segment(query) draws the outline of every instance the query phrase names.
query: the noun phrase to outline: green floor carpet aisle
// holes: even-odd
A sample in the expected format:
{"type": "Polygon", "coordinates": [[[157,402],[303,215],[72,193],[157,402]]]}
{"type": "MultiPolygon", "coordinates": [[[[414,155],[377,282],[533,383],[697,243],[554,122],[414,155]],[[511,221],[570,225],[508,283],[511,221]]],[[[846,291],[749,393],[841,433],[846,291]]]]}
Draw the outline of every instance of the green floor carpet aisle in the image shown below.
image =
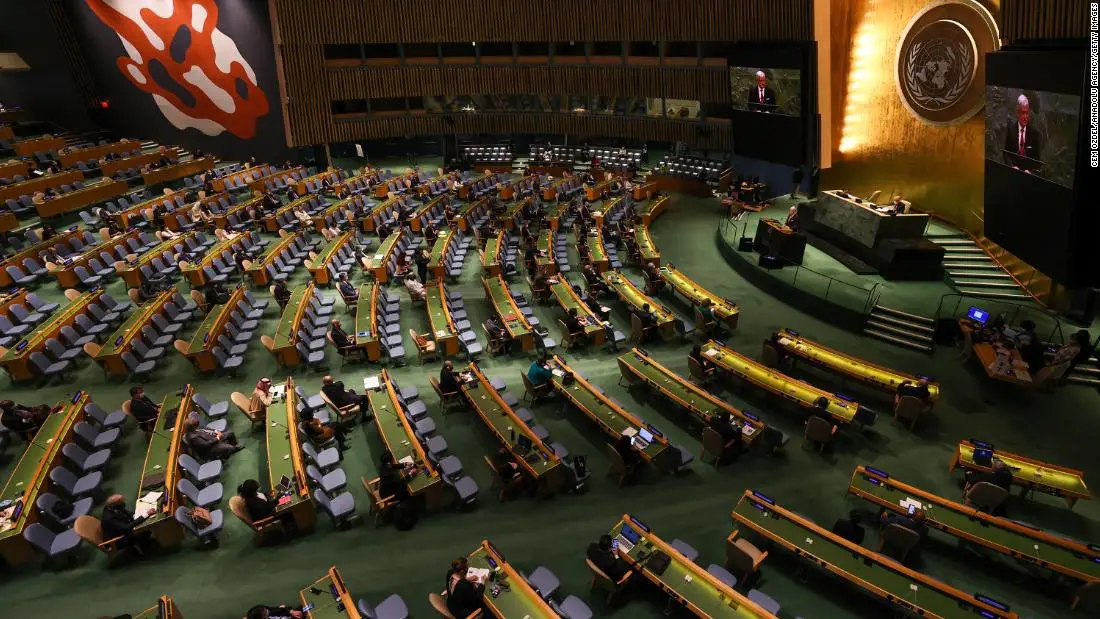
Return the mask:
{"type": "MultiPolygon", "coordinates": [[[[989,383],[976,367],[959,365],[952,350],[941,350],[931,357],[861,338],[775,301],[741,281],[721,257],[713,240],[721,213],[714,201],[675,195],[672,208],[653,225],[653,236],[664,257],[712,291],[738,301],[742,311],[739,328],[727,344],[757,358],[761,340],[778,327],[791,327],[823,343],[888,366],[938,377],[945,393],[932,418],[914,434],[883,417],[864,434],[845,430],[824,455],[800,449],[797,437],[779,457],[751,454],[719,470],[696,462],[689,473],[675,478],[647,472],[638,484],[618,489],[605,472],[604,436],[578,412],[555,401],[533,407],[534,417],[574,454],[587,454],[594,476],[589,492],[540,502],[525,497],[501,505],[492,494],[482,456],[496,447],[489,432],[472,413],[440,414],[427,377],[438,373],[438,363],[417,365],[412,342],[405,341],[413,362],[392,373],[404,385],[418,386],[441,433],[483,490],[480,505],[472,511],[434,513],[406,534],[365,522],[348,531],[336,531],[322,514],[314,534],[273,547],[254,548],[249,530],[228,513],[219,549],[200,551],[188,540],[178,553],[107,570],[104,558],[87,547],[76,567],[53,572],[31,564],[0,571],[0,615],[15,617],[92,617],[144,609],[160,594],[172,594],[188,619],[240,618],[252,603],[295,602],[297,592],[335,563],[355,595],[375,601],[394,591],[403,595],[414,617],[435,617],[427,602],[427,592],[442,590],[447,563],[489,537],[519,570],[545,565],[561,578],[561,595],[578,594],[601,616],[652,618],[665,616],[661,596],[644,595],[609,613],[598,595],[590,595],[583,550],[625,512],[636,514],[667,540],[679,537],[699,549],[701,564],[722,563],[731,509],[744,488],[754,488],[825,526],[862,503],[846,496],[847,482],[856,464],[870,464],[918,487],[956,498],[960,489],[946,468],[957,440],[976,436],[1033,457],[1086,470],[1086,481],[1100,479],[1100,465],[1091,446],[1100,440],[1100,403],[1094,390],[1072,386],[1050,395],[1023,395],[989,383]]],[[[916,564],[920,570],[967,591],[978,591],[1009,603],[1025,617],[1067,617],[1067,603],[1000,557],[958,548],[952,538],[933,533],[916,564]]],[[[887,616],[888,610],[832,580],[813,574],[803,583],[791,562],[776,551],[765,561],[760,589],[783,603],[782,617],[830,618],[887,616]]],[[[673,441],[698,453],[700,442],[673,407],[645,392],[631,393],[619,386],[614,355],[594,347],[566,358],[620,401],[666,431],[673,441]]],[[[286,377],[259,343],[252,342],[240,378],[201,377],[173,350],[146,389],[154,399],[188,381],[212,400],[226,399],[233,390],[248,393],[259,376],[286,377]]],[[[1057,499],[1040,496],[1030,501],[1011,498],[1010,516],[1090,541],[1100,541],[1100,505],[1085,500],[1071,512],[1057,499]]],[[[29,403],[54,402],[80,387],[108,410],[118,408],[130,383],[105,381],[99,368],[86,359],[66,384],[45,386],[0,384],[3,397],[29,403]]],[[[230,422],[247,449],[230,459],[223,480],[228,498],[242,480],[253,477],[266,482],[266,453],[262,429],[250,433],[247,421],[234,410],[230,422]]],[[[373,475],[381,444],[373,425],[355,430],[343,464],[360,513],[366,514],[367,498],[358,478],[373,475]]],[[[145,450],[140,433],[130,427],[104,485],[133,499],[145,450]]],[[[447,288],[462,292],[473,324],[487,316],[476,252],[470,251],[459,283],[447,288]]],[[[802,432],[794,416],[769,410],[756,394],[724,393],[733,404],[755,412],[796,437],[802,432]]],[[[503,378],[518,395],[529,358],[518,354],[503,359],[484,357],[480,365],[488,374],[503,378]]],[[[671,343],[648,346],[658,360],[686,376],[688,344],[671,343]]],[[[352,387],[379,367],[349,364],[342,368],[336,353],[328,352],[332,372],[352,387]]],[[[428,329],[423,308],[412,308],[402,289],[402,332],[428,329]]],[[[890,402],[879,394],[845,386],[874,409],[887,410],[890,402]]],[[[321,374],[298,370],[293,375],[310,393],[319,390],[321,374]]],[[[0,458],[0,473],[5,480],[21,450],[16,445],[0,458]]],[[[550,326],[559,313],[555,305],[535,308],[542,323],[550,326]]],[[[840,388],[835,378],[813,371],[806,375],[821,387],[840,388]]],[[[630,324],[620,302],[613,301],[615,324],[625,332],[630,324]]],[[[258,333],[272,333],[277,315],[272,304],[258,333]]],[[[300,268],[292,282],[303,283],[309,274],[300,268]]],[[[58,298],[56,286],[49,282],[41,290],[58,298]]],[[[870,531],[865,546],[877,547],[877,535],[870,531]]],[[[122,295],[121,282],[114,281],[109,291],[122,295]]],[[[511,282],[526,292],[522,277],[511,282]]],[[[640,282],[636,268],[625,270],[640,282]]]]}

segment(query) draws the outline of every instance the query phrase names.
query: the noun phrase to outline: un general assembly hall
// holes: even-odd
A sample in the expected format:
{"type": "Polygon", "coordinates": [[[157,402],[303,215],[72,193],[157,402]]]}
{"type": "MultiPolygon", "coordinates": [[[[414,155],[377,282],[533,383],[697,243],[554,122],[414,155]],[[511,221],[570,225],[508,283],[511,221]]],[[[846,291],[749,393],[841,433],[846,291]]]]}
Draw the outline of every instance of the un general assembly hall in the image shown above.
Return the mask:
{"type": "Polygon", "coordinates": [[[1100,262],[1097,258],[1098,1],[1063,0],[0,0],[0,615],[6,618],[169,619],[1087,619],[1100,614],[1100,455],[1100,262]]]}

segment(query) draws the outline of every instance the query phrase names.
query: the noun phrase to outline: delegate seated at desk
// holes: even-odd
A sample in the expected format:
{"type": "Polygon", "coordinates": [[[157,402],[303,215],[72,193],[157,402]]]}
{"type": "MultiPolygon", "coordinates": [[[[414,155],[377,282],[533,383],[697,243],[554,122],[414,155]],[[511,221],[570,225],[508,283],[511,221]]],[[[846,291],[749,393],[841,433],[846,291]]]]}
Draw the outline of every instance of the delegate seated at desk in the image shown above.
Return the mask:
{"type": "Polygon", "coordinates": [[[342,297],[349,303],[356,302],[358,299],[358,289],[349,281],[347,273],[340,273],[337,286],[342,297]]]}
{"type": "Polygon", "coordinates": [[[365,395],[361,395],[352,390],[346,389],[342,381],[335,381],[331,375],[326,375],[322,380],[322,391],[328,399],[339,408],[343,408],[351,405],[358,405],[360,413],[363,413],[363,423],[367,423],[374,417],[366,412],[369,410],[369,397],[365,395]]]}
{"type": "Polygon", "coordinates": [[[243,445],[238,444],[238,440],[232,431],[221,432],[199,427],[199,420],[196,415],[184,420],[184,441],[199,459],[203,461],[226,458],[244,449],[243,445]]]}
{"type": "Polygon", "coordinates": [[[41,405],[34,408],[16,404],[10,400],[0,401],[0,424],[28,440],[36,435],[51,411],[49,405],[41,405]]]}
{"type": "Polygon", "coordinates": [[[284,606],[273,607],[271,606],[258,605],[252,607],[246,615],[246,619],[299,619],[305,616],[301,610],[284,606]]]}
{"type": "Polygon", "coordinates": [[[630,436],[624,435],[620,435],[613,447],[623,460],[628,469],[636,467],[641,463],[641,455],[635,450],[630,436]]]}
{"type": "Polygon", "coordinates": [[[610,535],[603,534],[598,541],[589,545],[586,555],[589,560],[599,569],[616,583],[621,585],[632,573],[629,564],[621,558],[613,548],[613,541],[610,535]]]}
{"type": "Polygon", "coordinates": [[[343,329],[339,320],[333,320],[330,325],[330,336],[338,349],[344,349],[354,346],[354,342],[350,337],[343,329]]]}
{"type": "Polygon", "coordinates": [[[548,361],[544,354],[530,364],[527,375],[533,386],[540,387],[549,383],[553,375],[548,366],[548,361]]]}
{"type": "Polygon", "coordinates": [[[160,408],[155,402],[145,395],[144,388],[140,386],[133,386],[130,390],[130,412],[137,422],[140,428],[146,431],[151,431],[154,424],[160,413],[160,408]]]}
{"type": "Polygon", "coordinates": [[[445,394],[454,394],[460,392],[462,380],[460,375],[454,371],[454,366],[453,361],[447,359],[444,363],[439,376],[439,384],[441,392],[445,394]]]}
{"type": "Polygon", "coordinates": [[[881,519],[883,527],[893,524],[917,533],[922,543],[928,535],[928,526],[924,523],[925,515],[923,510],[918,509],[914,511],[912,516],[896,513],[890,510],[884,510],[881,515],[881,519]]]}
{"type": "Polygon", "coordinates": [[[739,452],[743,449],[741,429],[733,424],[731,414],[725,410],[720,410],[711,416],[707,426],[721,436],[723,443],[723,455],[730,452],[739,452]]]}
{"type": "Polygon", "coordinates": [[[1013,475],[1011,469],[1006,463],[1001,460],[996,459],[992,462],[991,471],[978,473],[968,470],[965,473],[965,477],[964,494],[969,491],[972,486],[979,483],[989,483],[1002,488],[1007,492],[1011,492],[1011,487],[1013,483],[1013,475]]]}
{"type": "Polygon", "coordinates": [[[149,508],[144,514],[135,516],[127,506],[122,494],[114,494],[107,499],[100,518],[102,533],[104,540],[120,538],[116,545],[117,549],[132,548],[139,554],[143,555],[148,551],[152,536],[151,531],[136,532],[135,528],[156,512],[156,508],[149,508]]]}
{"type": "Polygon", "coordinates": [[[484,589],[483,585],[477,584],[476,578],[469,574],[468,560],[464,557],[460,557],[452,561],[446,577],[447,608],[456,619],[463,619],[473,613],[483,609],[483,599],[484,589]]]}
{"type": "Polygon", "coordinates": [[[570,335],[583,335],[584,331],[584,326],[580,321],[578,315],[578,310],[575,308],[570,308],[567,313],[564,322],[570,335]]]}
{"type": "Polygon", "coordinates": [[[715,365],[707,356],[702,353],[700,344],[694,344],[689,354],[689,358],[695,360],[700,366],[704,373],[710,373],[716,369],[715,365]]]}

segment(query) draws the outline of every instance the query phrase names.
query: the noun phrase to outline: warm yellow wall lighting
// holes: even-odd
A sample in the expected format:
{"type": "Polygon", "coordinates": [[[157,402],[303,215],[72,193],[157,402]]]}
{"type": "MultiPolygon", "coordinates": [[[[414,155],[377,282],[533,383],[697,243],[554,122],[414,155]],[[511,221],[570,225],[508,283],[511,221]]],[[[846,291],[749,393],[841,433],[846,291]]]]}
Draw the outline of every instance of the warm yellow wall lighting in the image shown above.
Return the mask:
{"type": "Polygon", "coordinates": [[[864,105],[869,101],[869,90],[878,86],[879,82],[876,67],[873,61],[875,55],[882,43],[873,22],[876,6],[879,0],[868,0],[865,12],[855,32],[850,60],[850,67],[847,83],[844,120],[839,147],[841,153],[850,153],[866,141],[868,129],[864,105]]]}

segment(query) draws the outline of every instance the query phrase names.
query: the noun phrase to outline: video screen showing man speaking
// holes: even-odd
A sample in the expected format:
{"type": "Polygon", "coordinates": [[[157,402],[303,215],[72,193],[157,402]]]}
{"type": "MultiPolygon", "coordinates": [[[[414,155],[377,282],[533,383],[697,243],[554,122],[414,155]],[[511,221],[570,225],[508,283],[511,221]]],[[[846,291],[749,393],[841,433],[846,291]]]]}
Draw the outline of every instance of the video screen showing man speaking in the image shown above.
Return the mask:
{"type": "Polygon", "coordinates": [[[741,67],[729,66],[732,107],[736,109],[792,116],[800,115],[801,97],[800,71],[796,69],[784,69],[741,67]]]}
{"type": "Polygon", "coordinates": [[[1080,98],[1076,95],[998,86],[986,86],[986,103],[985,157],[989,160],[1009,167],[1019,172],[1047,180],[1069,188],[1074,186],[1080,106],[1080,98]]]}

